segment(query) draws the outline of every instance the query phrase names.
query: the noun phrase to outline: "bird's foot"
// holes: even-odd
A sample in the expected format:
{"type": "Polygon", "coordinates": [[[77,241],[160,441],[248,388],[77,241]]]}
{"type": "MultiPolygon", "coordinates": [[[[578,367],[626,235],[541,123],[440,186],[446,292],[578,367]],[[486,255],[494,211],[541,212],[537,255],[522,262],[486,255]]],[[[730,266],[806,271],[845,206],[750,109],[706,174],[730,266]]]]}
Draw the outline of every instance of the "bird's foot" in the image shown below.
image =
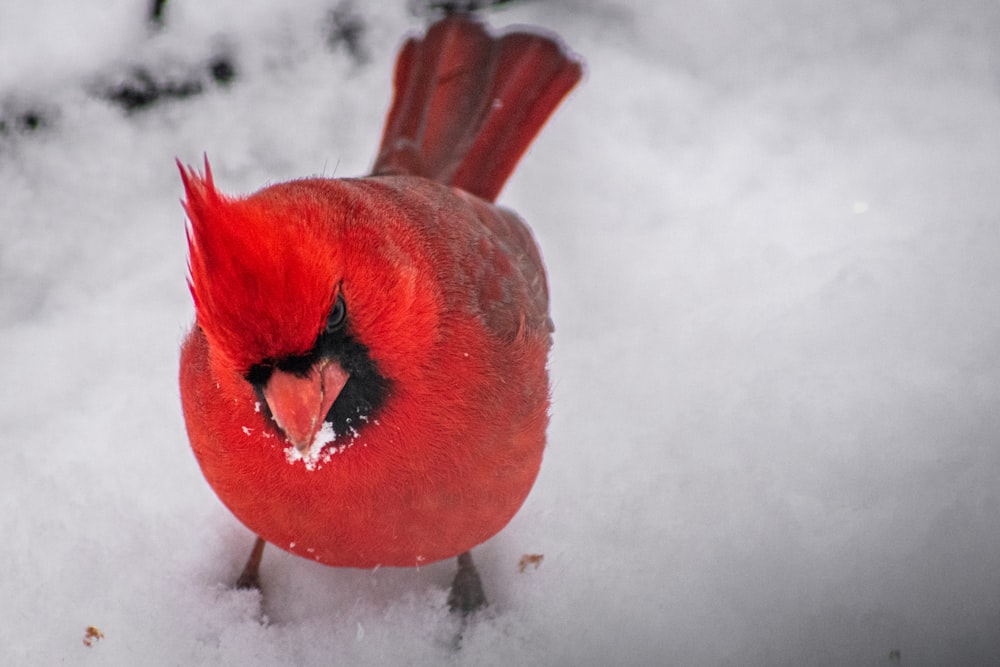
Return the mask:
{"type": "Polygon", "coordinates": [[[239,590],[261,590],[259,569],[265,542],[262,538],[257,537],[244,569],[238,578],[235,584],[235,588],[239,590]]]}
{"type": "Polygon", "coordinates": [[[466,616],[488,605],[479,574],[472,560],[471,552],[465,552],[458,557],[459,568],[453,581],[448,600],[449,609],[453,612],[466,616]]]}

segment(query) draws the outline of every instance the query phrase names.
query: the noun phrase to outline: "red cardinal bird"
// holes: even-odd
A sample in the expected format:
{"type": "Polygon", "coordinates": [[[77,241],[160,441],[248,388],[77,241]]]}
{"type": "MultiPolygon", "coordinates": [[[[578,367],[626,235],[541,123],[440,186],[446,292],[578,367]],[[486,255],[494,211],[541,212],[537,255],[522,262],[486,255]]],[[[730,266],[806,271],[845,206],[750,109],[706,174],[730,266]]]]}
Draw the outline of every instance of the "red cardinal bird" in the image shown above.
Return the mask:
{"type": "Polygon", "coordinates": [[[529,229],[514,213],[491,204],[539,128],[581,75],[581,67],[549,37],[519,31],[493,37],[470,15],[452,14],[433,25],[422,39],[409,39],[398,56],[394,97],[372,176],[358,179],[304,179],[270,186],[244,198],[218,193],[206,159],[204,176],[180,167],[187,200],[190,278],[197,322],[183,344],[180,366],[181,397],[190,443],[206,478],[225,505],[259,537],[239,583],[255,586],[264,541],[329,566],[417,566],[459,555],[459,568],[449,601],[453,610],[467,612],[486,603],[469,550],[502,530],[523,503],[540,469],[550,397],[546,367],[552,332],[544,267],[529,229]]]}

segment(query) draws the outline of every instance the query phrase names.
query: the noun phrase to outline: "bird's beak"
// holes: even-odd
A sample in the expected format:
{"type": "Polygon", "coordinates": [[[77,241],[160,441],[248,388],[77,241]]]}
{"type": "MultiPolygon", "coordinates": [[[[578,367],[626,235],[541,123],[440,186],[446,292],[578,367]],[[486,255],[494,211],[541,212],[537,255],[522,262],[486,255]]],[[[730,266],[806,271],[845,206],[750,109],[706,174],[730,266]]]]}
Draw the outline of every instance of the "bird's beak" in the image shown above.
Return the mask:
{"type": "Polygon", "coordinates": [[[323,360],[312,367],[305,377],[276,369],[272,373],[263,389],[264,398],[277,425],[300,453],[305,454],[312,444],[327,414],[349,378],[348,374],[337,361],[323,360]]]}

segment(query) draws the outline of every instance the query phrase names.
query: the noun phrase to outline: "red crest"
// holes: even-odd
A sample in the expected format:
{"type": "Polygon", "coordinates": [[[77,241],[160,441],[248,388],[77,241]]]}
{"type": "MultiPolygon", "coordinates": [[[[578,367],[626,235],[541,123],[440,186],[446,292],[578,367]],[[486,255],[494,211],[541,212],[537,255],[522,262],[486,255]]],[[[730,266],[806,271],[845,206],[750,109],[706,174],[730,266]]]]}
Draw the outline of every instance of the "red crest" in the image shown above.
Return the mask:
{"type": "Polygon", "coordinates": [[[244,198],[227,197],[216,190],[207,157],[203,176],[178,162],[186,194],[184,206],[190,221],[187,231],[189,250],[189,287],[196,307],[197,321],[214,348],[226,356],[236,369],[244,372],[260,361],[307,353],[312,347],[335,299],[339,280],[337,243],[331,243],[334,227],[325,208],[312,191],[293,182],[267,188],[244,198]]]}

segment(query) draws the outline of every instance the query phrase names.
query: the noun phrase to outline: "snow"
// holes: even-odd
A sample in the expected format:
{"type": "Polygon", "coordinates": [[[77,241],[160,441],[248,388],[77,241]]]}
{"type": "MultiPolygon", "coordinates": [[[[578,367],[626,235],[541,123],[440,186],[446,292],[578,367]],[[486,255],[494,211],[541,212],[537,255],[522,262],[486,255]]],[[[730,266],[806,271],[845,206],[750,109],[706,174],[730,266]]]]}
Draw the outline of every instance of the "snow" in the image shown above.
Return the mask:
{"type": "Polygon", "coordinates": [[[310,445],[305,452],[301,452],[293,445],[289,444],[284,450],[287,462],[291,465],[295,465],[301,461],[307,470],[312,471],[322,468],[324,464],[328,463],[334,455],[341,453],[346,449],[354,446],[357,442],[358,432],[352,428],[338,444],[332,445],[338,438],[331,422],[323,422],[310,445]],[[347,435],[351,436],[348,440],[347,435]]]}
{"type": "Polygon", "coordinates": [[[144,25],[144,3],[0,2],[0,368],[0,494],[5,548],[0,551],[0,663],[22,665],[524,664],[543,665],[983,665],[1000,656],[1000,97],[1000,5],[982,0],[947,3],[767,1],[515,3],[490,17],[493,26],[522,23],[555,29],[587,62],[587,78],[550,121],[499,199],[531,222],[549,266],[557,335],[551,364],[554,389],[549,445],[539,480],[521,512],[500,535],[474,551],[492,606],[464,628],[445,611],[454,562],[409,569],[337,570],[268,548],[263,563],[264,596],[230,588],[254,541],[205,484],[187,445],[177,391],[177,349],[194,315],[187,290],[181,187],[173,158],[196,164],[207,151],[221,189],[235,194],[305,174],[360,175],[370,166],[388,99],[393,58],[402,35],[423,25],[402,2],[340,5],[366,25],[357,55],[325,39],[332,3],[308,0],[291,9],[271,0],[169,3],[162,31],[144,25]],[[199,80],[203,92],[127,113],[101,96],[139,67],[166,81],[199,80]],[[222,54],[237,72],[229,85],[214,83],[205,64],[222,54]],[[518,569],[524,555],[545,556],[537,568],[518,569]]]}

